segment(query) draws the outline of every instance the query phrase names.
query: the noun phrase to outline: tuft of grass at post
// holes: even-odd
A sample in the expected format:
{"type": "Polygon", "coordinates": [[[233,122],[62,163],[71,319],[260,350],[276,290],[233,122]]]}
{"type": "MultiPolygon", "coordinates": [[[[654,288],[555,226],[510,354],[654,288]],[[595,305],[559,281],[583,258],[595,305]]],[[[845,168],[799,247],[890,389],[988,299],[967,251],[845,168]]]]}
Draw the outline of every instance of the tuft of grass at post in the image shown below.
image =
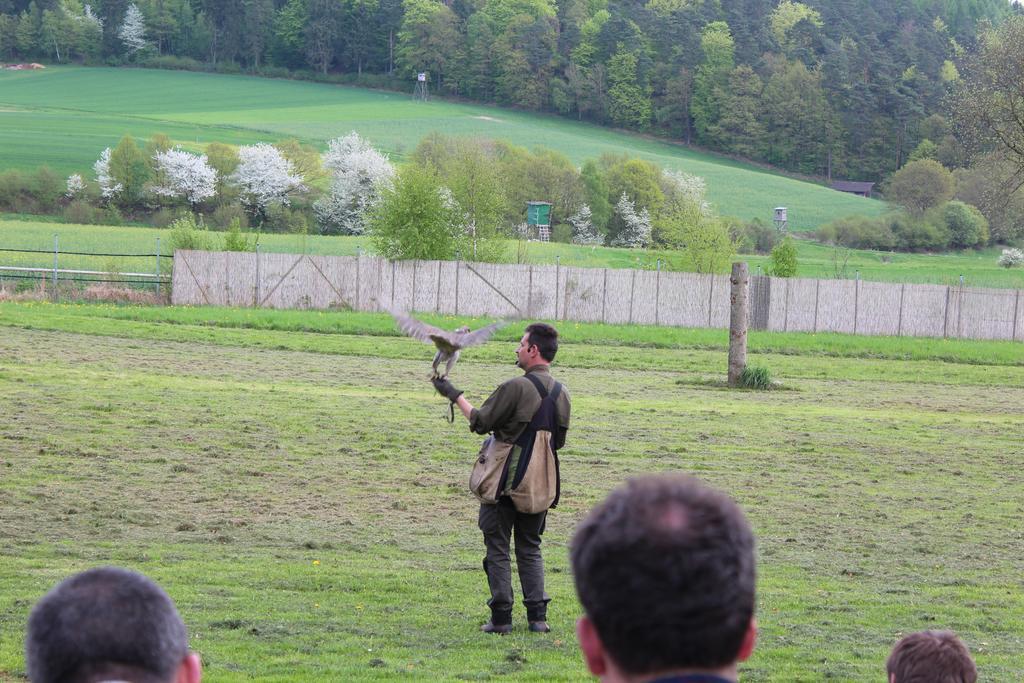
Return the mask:
{"type": "Polygon", "coordinates": [[[761,366],[747,366],[740,375],[739,382],[742,388],[761,390],[770,390],[776,387],[768,368],[761,366]]]}

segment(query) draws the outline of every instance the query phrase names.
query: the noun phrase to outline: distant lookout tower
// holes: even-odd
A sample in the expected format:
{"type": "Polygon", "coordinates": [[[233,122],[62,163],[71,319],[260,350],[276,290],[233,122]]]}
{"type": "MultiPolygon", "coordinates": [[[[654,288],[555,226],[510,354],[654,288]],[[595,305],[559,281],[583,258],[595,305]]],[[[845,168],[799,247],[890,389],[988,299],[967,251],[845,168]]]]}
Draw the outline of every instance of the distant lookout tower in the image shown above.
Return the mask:
{"type": "Polygon", "coordinates": [[[414,100],[425,102],[429,100],[429,88],[426,72],[419,72],[417,75],[414,93],[414,100]]]}
{"type": "Polygon", "coordinates": [[[781,233],[786,233],[788,225],[787,207],[777,207],[774,209],[773,222],[777,231],[781,233]]]}

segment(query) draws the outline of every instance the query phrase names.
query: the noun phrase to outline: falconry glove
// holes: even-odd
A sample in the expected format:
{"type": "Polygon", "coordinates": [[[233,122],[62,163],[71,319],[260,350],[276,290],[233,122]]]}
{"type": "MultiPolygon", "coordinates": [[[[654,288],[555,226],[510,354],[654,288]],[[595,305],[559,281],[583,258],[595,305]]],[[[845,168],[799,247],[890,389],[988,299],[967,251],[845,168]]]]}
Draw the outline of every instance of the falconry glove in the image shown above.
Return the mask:
{"type": "Polygon", "coordinates": [[[449,400],[450,402],[455,403],[463,393],[463,391],[456,388],[450,381],[445,378],[439,377],[434,377],[431,381],[437,392],[449,400]]]}

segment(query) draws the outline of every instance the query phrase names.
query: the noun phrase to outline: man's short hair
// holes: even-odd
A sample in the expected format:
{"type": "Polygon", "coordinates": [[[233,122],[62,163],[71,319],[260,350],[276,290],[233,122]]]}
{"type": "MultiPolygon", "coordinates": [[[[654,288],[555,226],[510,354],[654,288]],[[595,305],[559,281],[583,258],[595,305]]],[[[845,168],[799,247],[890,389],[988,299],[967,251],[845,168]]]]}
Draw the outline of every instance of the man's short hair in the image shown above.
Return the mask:
{"type": "Polygon", "coordinates": [[[611,493],[578,527],[571,544],[571,561],[579,598],[607,653],[627,674],[638,675],[693,668],[716,669],[736,662],[753,617],[755,604],[755,563],[753,534],[741,510],[731,499],[690,477],[671,475],[636,478],[611,493]]]}
{"type": "Polygon", "coordinates": [[[531,345],[536,345],[542,358],[549,362],[553,361],[558,349],[558,332],[553,326],[543,323],[532,323],[525,329],[528,336],[528,343],[531,345]]]}
{"type": "Polygon", "coordinates": [[[103,567],[84,571],[61,582],[38,602],[30,614],[26,638],[26,664],[31,683],[85,683],[102,680],[123,679],[139,683],[162,683],[169,680],[188,653],[186,628],[171,599],[157,584],[141,574],[116,567],[103,567]]]}
{"type": "Polygon", "coordinates": [[[909,634],[901,639],[894,647],[886,663],[887,673],[898,683],[975,683],[977,676],[976,667],[965,644],[951,631],[928,630],[909,634]]]}

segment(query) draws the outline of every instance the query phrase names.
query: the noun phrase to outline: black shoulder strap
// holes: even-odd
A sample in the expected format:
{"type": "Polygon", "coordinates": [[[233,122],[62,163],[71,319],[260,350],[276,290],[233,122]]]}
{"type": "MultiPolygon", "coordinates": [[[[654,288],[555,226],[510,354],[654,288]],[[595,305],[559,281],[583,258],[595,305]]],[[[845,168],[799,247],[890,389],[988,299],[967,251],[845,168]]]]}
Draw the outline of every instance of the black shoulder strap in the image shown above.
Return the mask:
{"type": "Polygon", "coordinates": [[[535,376],[531,374],[526,374],[525,377],[530,380],[538,391],[542,399],[546,398],[549,392],[544,386],[542,382],[535,376]]]}
{"type": "MultiPolygon", "coordinates": [[[[542,399],[542,400],[548,396],[549,392],[538,378],[531,374],[527,374],[526,376],[534,385],[538,391],[542,399]]],[[[551,397],[553,401],[557,401],[562,386],[559,382],[555,381],[553,387],[550,392],[551,397]]]]}

